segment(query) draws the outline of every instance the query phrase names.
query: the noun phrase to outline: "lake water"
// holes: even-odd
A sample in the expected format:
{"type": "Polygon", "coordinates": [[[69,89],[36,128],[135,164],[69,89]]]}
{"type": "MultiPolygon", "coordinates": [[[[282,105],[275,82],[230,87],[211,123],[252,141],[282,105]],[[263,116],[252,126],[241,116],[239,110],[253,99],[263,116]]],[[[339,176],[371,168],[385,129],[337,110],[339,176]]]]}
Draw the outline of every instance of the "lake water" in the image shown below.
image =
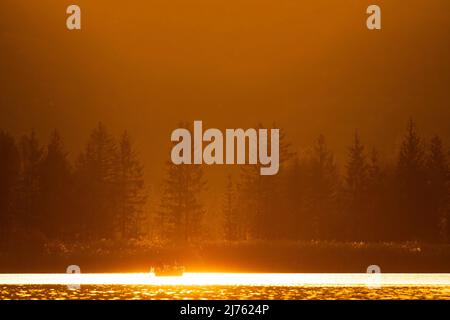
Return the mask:
{"type": "Polygon", "coordinates": [[[243,274],[221,273],[188,273],[180,277],[156,277],[152,274],[134,274],[0,274],[0,299],[446,299],[450,299],[450,274],[379,274],[375,275],[361,274],[243,274]]]}

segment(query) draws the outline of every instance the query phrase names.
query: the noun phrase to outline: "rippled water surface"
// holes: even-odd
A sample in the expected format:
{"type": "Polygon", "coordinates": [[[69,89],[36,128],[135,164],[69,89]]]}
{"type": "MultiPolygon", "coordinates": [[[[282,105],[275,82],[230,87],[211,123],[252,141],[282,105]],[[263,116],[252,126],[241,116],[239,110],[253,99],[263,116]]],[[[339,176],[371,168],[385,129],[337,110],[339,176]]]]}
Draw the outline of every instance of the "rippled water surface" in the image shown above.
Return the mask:
{"type": "Polygon", "coordinates": [[[450,299],[450,287],[387,287],[383,288],[351,287],[325,287],[259,286],[164,286],[142,285],[84,285],[77,289],[69,289],[63,285],[5,285],[0,287],[0,299],[450,299]]]}
{"type": "Polygon", "coordinates": [[[225,273],[186,273],[180,277],[158,277],[150,273],[119,273],[115,274],[0,274],[0,299],[446,299],[450,300],[450,274],[327,274],[225,273]]]}

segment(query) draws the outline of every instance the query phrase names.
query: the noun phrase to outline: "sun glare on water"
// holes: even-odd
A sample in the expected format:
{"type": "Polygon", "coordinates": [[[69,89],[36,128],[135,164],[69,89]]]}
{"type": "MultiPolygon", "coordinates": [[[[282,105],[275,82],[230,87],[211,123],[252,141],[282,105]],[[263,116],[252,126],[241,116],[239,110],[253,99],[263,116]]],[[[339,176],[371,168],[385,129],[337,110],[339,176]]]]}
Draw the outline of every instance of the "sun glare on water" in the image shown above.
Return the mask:
{"type": "Polygon", "coordinates": [[[94,285],[197,285],[201,286],[210,285],[235,285],[258,286],[364,286],[376,283],[383,286],[450,286],[450,274],[363,274],[347,273],[343,274],[279,273],[186,273],[181,276],[156,276],[152,273],[100,273],[98,274],[0,274],[0,284],[7,285],[63,285],[67,284],[94,285]]]}

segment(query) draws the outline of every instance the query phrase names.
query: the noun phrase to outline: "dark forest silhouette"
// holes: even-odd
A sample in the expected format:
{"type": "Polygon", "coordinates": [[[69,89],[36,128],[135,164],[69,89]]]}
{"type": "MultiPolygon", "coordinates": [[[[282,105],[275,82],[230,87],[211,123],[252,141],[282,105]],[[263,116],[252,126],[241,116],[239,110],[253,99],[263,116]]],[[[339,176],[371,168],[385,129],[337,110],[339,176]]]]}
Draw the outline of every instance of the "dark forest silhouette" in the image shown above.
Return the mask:
{"type": "MultiPolygon", "coordinates": [[[[395,162],[382,164],[375,150],[367,150],[357,131],[349,142],[346,167],[338,168],[332,152],[327,146],[325,136],[319,136],[308,154],[295,155],[284,134],[280,138],[280,173],[275,176],[261,176],[257,165],[242,167],[239,177],[227,177],[222,209],[223,222],[221,239],[230,241],[261,240],[386,241],[448,242],[450,238],[450,191],[449,154],[440,138],[436,136],[425,142],[418,134],[414,122],[410,120],[395,162]]],[[[116,141],[101,123],[92,132],[84,149],[73,164],[69,161],[62,139],[57,132],[53,132],[47,145],[42,147],[33,131],[17,140],[7,132],[0,131],[0,238],[3,247],[15,248],[17,239],[35,239],[40,237],[48,241],[55,240],[85,243],[103,239],[127,240],[154,237],[162,241],[181,243],[208,239],[204,229],[206,224],[202,193],[207,185],[201,166],[178,166],[168,162],[157,208],[147,209],[147,189],[144,182],[144,173],[131,139],[126,132],[116,141]]]]}
{"type": "Polygon", "coordinates": [[[60,135],[54,130],[47,146],[41,147],[34,132],[22,137],[17,144],[9,133],[0,132],[0,189],[0,215],[3,240],[12,242],[26,234],[32,239],[36,236],[44,237],[50,240],[85,241],[107,238],[129,239],[142,236],[141,224],[145,221],[144,208],[146,197],[142,167],[138,160],[129,136],[125,131],[117,143],[103,125],[99,124],[92,132],[85,148],[74,165],[69,162],[60,135]]]}
{"type": "Polygon", "coordinates": [[[414,122],[410,120],[398,154],[396,163],[380,163],[376,150],[367,150],[356,132],[348,148],[347,161],[341,174],[323,136],[319,136],[311,152],[300,159],[289,151],[289,147],[281,148],[280,157],[285,161],[277,177],[266,177],[257,175],[252,167],[245,169],[239,182],[235,185],[228,183],[224,207],[226,237],[231,240],[248,239],[334,240],[341,241],[407,241],[444,242],[450,239],[449,217],[450,207],[450,180],[448,158],[448,151],[444,149],[442,140],[436,135],[427,143],[419,137],[414,122]]]}

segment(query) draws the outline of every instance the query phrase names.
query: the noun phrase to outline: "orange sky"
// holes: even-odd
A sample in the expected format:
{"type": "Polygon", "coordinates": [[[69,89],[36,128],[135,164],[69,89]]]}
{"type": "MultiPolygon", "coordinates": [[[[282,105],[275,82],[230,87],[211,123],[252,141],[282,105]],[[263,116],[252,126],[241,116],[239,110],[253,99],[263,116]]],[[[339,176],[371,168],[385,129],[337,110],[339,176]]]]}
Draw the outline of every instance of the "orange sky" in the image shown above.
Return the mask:
{"type": "Polygon", "coordinates": [[[160,175],[163,161],[167,160],[170,134],[180,120],[203,120],[205,126],[222,128],[251,127],[262,121],[268,125],[273,122],[286,130],[289,138],[299,150],[307,146],[320,133],[324,133],[341,159],[354,130],[358,128],[364,141],[379,148],[386,157],[394,149],[410,116],[415,118],[422,132],[450,137],[448,86],[450,75],[450,25],[449,0],[406,1],[402,0],[376,1],[383,8],[382,32],[370,32],[365,27],[365,7],[375,1],[335,0],[302,1],[294,0],[269,1],[265,0],[207,0],[109,1],[1,0],[0,8],[0,127],[18,135],[34,127],[43,139],[47,138],[52,128],[59,128],[70,150],[79,151],[86,140],[90,129],[101,120],[116,134],[127,128],[135,138],[149,175],[160,175]],[[81,6],[83,31],[68,32],[65,27],[66,7],[74,2],[81,6]]]}

